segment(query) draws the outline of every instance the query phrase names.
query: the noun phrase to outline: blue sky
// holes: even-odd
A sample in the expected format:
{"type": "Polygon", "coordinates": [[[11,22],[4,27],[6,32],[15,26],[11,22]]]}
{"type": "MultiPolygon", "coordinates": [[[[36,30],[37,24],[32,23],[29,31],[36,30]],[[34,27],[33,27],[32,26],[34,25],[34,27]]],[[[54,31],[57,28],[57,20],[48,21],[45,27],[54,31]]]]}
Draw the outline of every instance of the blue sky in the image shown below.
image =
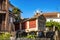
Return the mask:
{"type": "Polygon", "coordinates": [[[10,0],[11,4],[12,4],[20,9],[22,10],[20,11],[24,12],[20,15],[25,18],[32,17],[34,15],[34,11],[39,10],[43,11],[44,12],[60,12],[60,0],[10,0]]]}

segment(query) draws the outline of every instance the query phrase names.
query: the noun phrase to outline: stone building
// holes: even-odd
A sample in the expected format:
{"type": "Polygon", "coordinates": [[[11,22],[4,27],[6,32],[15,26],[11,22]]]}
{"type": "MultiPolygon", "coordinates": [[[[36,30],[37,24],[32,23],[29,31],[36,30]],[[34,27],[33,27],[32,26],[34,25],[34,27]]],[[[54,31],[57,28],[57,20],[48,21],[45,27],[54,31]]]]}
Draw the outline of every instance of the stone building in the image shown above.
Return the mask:
{"type": "Polygon", "coordinates": [[[23,30],[27,32],[36,32],[41,31],[45,31],[45,27],[46,19],[43,14],[41,14],[37,12],[32,18],[24,18],[22,21],[22,28],[21,26],[22,30],[23,30]]]}

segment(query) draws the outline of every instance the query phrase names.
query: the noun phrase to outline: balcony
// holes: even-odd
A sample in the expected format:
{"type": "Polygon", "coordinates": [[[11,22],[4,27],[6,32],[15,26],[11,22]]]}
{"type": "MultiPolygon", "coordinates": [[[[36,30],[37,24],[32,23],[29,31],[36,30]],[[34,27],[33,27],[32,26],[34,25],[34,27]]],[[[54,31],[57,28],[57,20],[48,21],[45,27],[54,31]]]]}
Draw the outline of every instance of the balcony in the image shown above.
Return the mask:
{"type": "Polygon", "coordinates": [[[0,13],[6,13],[6,11],[4,10],[0,10],[0,13]]]}

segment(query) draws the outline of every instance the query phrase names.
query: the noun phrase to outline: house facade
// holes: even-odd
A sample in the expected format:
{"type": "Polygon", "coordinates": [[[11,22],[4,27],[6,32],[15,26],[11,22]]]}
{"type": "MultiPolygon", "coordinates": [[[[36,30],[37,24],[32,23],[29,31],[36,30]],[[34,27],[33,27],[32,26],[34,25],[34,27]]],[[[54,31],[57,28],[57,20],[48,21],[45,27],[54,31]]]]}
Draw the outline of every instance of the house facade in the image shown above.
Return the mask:
{"type": "Polygon", "coordinates": [[[45,31],[45,25],[46,21],[45,17],[41,14],[40,16],[38,13],[31,18],[23,19],[22,24],[22,30],[26,30],[24,31],[29,32],[36,31],[34,32],[41,31],[45,31]]]}
{"type": "Polygon", "coordinates": [[[46,30],[45,23],[51,20],[58,22],[60,22],[60,13],[56,12],[43,13],[41,14],[40,12],[36,12],[36,14],[31,18],[24,18],[22,22],[22,30],[25,30],[26,32],[37,31],[45,31],[46,30]]]}
{"type": "Polygon", "coordinates": [[[48,21],[52,20],[58,22],[60,22],[60,13],[58,12],[49,12],[51,13],[46,13],[42,14],[46,17],[46,21],[48,21]]]}
{"type": "Polygon", "coordinates": [[[12,28],[11,24],[12,25],[15,19],[14,20],[14,16],[10,10],[9,12],[9,8],[15,7],[13,5],[9,3],[9,0],[0,0],[0,32],[3,31],[1,32],[5,31],[3,32],[8,31],[8,32],[11,31],[11,26],[12,28]]]}
{"type": "MultiPolygon", "coordinates": [[[[51,20],[56,22],[60,22],[60,13],[58,12],[52,12],[48,13],[44,13],[43,15],[45,16],[46,20],[46,22],[50,22],[51,20]]],[[[47,26],[46,28],[46,31],[54,31],[58,28],[54,26],[54,28],[53,26],[50,30],[47,26]]]]}
{"type": "Polygon", "coordinates": [[[9,13],[8,12],[8,5],[7,7],[8,3],[8,0],[0,0],[0,30],[9,30],[7,29],[8,21],[7,23],[8,19],[7,18],[9,13]]]}

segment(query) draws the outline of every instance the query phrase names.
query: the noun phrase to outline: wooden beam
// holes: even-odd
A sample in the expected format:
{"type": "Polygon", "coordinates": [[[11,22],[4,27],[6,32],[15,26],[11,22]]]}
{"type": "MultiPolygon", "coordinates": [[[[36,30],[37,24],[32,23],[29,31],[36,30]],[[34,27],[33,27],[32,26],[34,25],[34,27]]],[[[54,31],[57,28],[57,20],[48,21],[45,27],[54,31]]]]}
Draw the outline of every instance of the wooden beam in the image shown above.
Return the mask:
{"type": "Polygon", "coordinates": [[[5,31],[8,31],[9,27],[8,29],[9,25],[8,23],[9,21],[8,20],[9,16],[9,12],[8,7],[9,9],[8,2],[10,0],[6,0],[6,13],[5,24],[5,31]]]}
{"type": "Polygon", "coordinates": [[[10,8],[14,8],[14,6],[9,2],[8,4],[10,8]]]}
{"type": "Polygon", "coordinates": [[[0,13],[6,13],[6,11],[0,11],[0,13]]]}

